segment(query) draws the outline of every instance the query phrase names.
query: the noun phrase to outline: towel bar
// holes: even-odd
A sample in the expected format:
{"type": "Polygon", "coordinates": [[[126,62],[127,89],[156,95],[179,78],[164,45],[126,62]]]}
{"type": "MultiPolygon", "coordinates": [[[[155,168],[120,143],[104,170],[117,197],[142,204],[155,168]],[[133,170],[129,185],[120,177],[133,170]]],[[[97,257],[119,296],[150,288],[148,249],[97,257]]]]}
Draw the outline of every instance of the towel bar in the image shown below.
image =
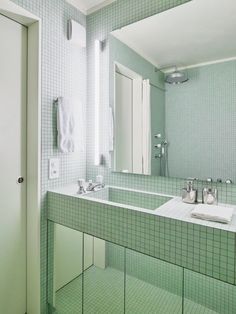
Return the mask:
{"type": "Polygon", "coordinates": [[[58,97],[53,99],[53,104],[56,105],[57,105],[60,98],[62,98],[62,96],[58,97]]]}

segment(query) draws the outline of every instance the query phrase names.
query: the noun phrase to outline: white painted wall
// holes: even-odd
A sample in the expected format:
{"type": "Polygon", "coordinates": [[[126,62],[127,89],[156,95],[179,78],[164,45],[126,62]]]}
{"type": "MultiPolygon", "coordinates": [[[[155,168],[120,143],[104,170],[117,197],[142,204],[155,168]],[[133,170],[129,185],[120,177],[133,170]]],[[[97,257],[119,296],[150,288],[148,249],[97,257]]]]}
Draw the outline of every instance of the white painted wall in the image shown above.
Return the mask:
{"type": "Polygon", "coordinates": [[[82,273],[83,269],[87,269],[89,267],[93,264],[93,237],[85,234],[83,239],[83,233],[63,226],[61,225],[55,224],[54,261],[54,290],[56,291],[77,277],[82,273]],[[83,242],[84,240],[84,262],[83,259],[83,242]]]}
{"type": "Polygon", "coordinates": [[[94,261],[93,259],[94,266],[104,269],[105,269],[106,265],[106,241],[99,239],[94,237],[94,261]]]}

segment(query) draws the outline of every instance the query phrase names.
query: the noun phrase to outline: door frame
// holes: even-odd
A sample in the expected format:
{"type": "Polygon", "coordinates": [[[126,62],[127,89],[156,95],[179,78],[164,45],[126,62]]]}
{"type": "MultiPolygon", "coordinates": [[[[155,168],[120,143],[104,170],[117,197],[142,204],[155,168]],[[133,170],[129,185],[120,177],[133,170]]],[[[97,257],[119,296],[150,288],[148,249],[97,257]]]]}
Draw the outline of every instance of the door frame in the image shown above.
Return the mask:
{"type": "MultiPolygon", "coordinates": [[[[116,73],[120,74],[132,80],[133,93],[132,94],[132,112],[137,114],[138,110],[141,115],[142,110],[142,91],[143,77],[139,74],[126,66],[114,60],[113,71],[114,92],[113,109],[114,115],[115,117],[116,106],[116,73]],[[134,112],[134,108],[136,108],[135,110],[134,112]]],[[[143,137],[142,132],[136,137],[132,137],[132,147],[133,145],[132,152],[133,156],[132,161],[132,173],[143,174],[143,161],[138,160],[137,156],[143,153],[139,150],[140,144],[140,140],[143,141],[143,137]],[[141,164],[142,171],[137,170],[137,164],[141,164]]],[[[116,169],[116,145],[114,145],[113,160],[113,169],[116,169]]],[[[115,122],[114,130],[114,142],[116,141],[116,137],[117,127],[115,122]]],[[[133,124],[133,134],[136,134],[136,130],[135,127],[138,126],[133,124]]],[[[143,126],[141,121],[140,125],[142,131],[143,126]]]]}
{"type": "Polygon", "coordinates": [[[36,16],[9,0],[0,0],[0,14],[5,16],[27,27],[28,29],[28,62],[27,103],[27,176],[26,180],[27,184],[27,266],[27,299],[26,301],[27,313],[40,314],[40,172],[41,150],[41,20],[36,16]]]}

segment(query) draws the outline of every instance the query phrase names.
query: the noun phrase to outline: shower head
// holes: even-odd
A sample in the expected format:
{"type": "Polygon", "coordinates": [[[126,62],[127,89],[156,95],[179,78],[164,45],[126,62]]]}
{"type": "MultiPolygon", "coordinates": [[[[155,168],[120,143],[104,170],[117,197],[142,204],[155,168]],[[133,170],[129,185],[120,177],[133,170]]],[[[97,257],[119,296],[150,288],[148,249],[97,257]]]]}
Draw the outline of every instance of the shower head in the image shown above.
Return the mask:
{"type": "Polygon", "coordinates": [[[187,77],[186,73],[180,71],[176,68],[174,72],[170,73],[168,73],[165,77],[165,82],[171,84],[180,84],[185,82],[188,81],[188,77],[187,77]]]}

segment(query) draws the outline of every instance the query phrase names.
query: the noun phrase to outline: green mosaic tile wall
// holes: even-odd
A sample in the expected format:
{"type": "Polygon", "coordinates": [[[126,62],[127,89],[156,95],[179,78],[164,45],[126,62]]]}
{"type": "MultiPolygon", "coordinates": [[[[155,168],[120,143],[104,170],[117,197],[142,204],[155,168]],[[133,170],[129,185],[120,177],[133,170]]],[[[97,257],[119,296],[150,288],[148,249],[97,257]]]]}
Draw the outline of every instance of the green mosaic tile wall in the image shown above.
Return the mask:
{"type": "Polygon", "coordinates": [[[112,242],[137,251],[186,268],[232,284],[236,284],[235,267],[235,233],[213,228],[149,214],[105,204],[101,204],[91,201],[49,192],[48,195],[48,218],[55,222],[112,242]]]}
{"type": "Polygon", "coordinates": [[[215,179],[220,178],[225,179],[230,178],[235,182],[236,178],[236,170],[235,157],[236,153],[235,142],[235,136],[236,114],[235,109],[236,91],[235,87],[236,83],[236,61],[226,62],[188,69],[188,74],[189,80],[187,84],[182,84],[177,87],[166,84],[166,132],[168,140],[171,144],[168,149],[169,171],[171,177],[192,177],[196,176],[203,178],[207,175],[215,179]],[[185,136],[187,129],[191,130],[191,136],[185,136]],[[180,139],[184,143],[179,150],[180,139]],[[191,117],[194,117],[194,122],[197,127],[193,126],[193,121],[191,117]],[[223,144],[224,150],[220,149],[223,144]]]}

